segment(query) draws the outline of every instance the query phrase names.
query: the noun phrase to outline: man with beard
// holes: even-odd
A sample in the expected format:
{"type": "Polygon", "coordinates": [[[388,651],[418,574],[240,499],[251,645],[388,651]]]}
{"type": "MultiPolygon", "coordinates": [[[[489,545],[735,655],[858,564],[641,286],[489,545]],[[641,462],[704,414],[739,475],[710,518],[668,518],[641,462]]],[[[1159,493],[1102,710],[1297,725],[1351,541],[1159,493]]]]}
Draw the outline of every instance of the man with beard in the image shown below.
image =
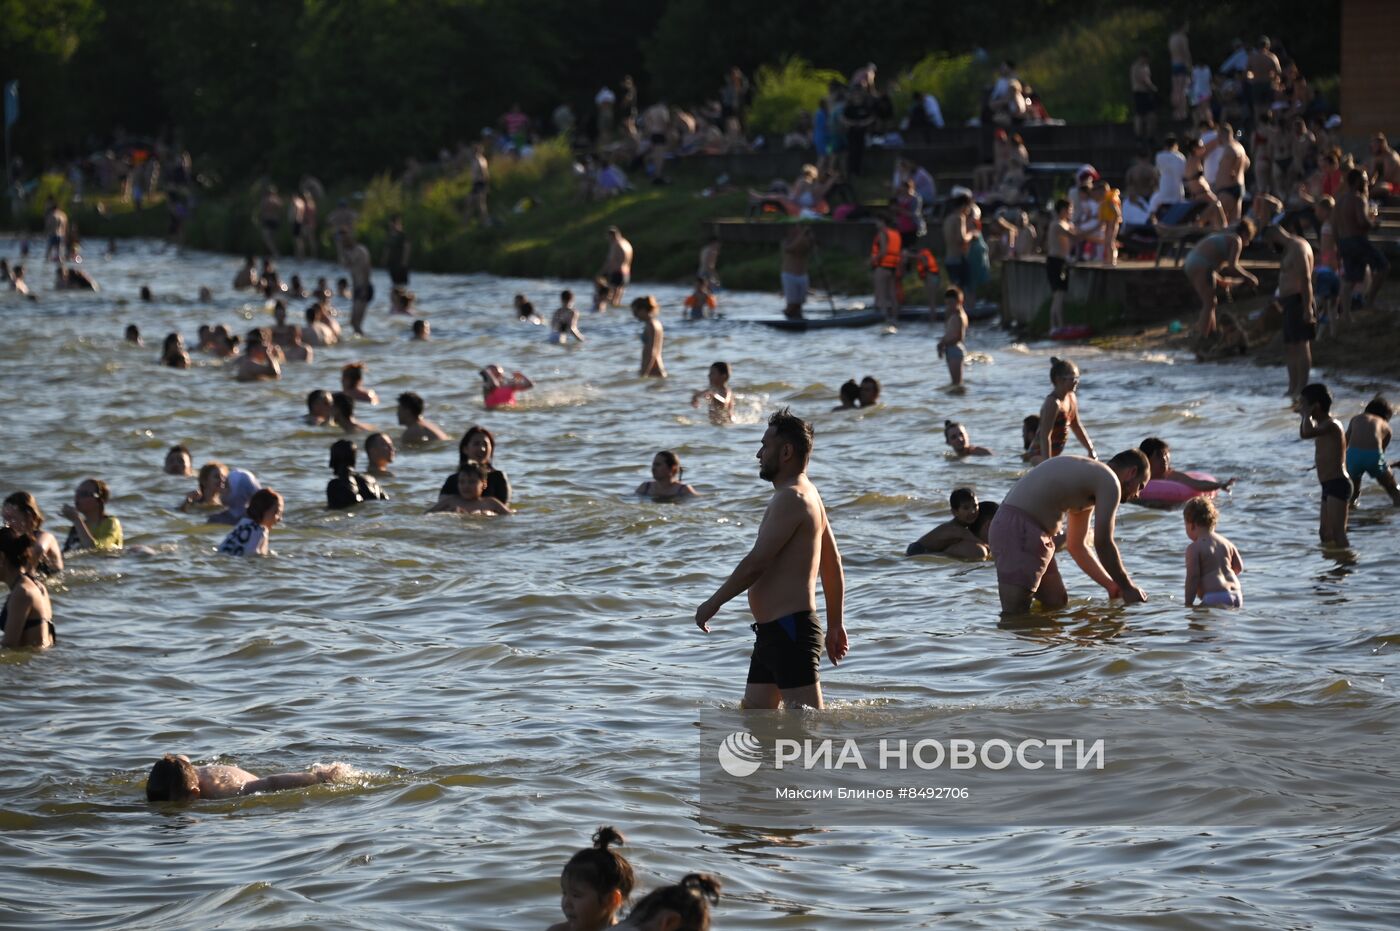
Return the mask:
{"type": "Polygon", "coordinates": [[[696,610],[695,623],[708,634],[709,622],[723,605],[746,590],[756,636],[742,707],[762,709],[824,707],[818,669],[823,643],[834,665],[847,654],[848,642],[843,620],[844,578],[841,559],[821,498],[805,472],[812,448],[812,427],[785,408],[771,416],[758,453],[761,478],[774,484],[774,492],[759,528],[756,543],[714,595],[696,610]],[[830,624],[824,636],[816,610],[815,590],[820,575],[830,624]]]}

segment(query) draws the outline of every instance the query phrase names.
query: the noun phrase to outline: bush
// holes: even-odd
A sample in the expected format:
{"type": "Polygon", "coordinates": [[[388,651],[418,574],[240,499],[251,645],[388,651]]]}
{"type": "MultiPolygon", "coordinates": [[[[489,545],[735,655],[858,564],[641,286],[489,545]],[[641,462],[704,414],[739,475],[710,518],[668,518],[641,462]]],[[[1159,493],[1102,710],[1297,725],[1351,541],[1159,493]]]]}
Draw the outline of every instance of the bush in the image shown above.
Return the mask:
{"type": "Polygon", "coordinates": [[[1040,41],[1021,58],[1019,70],[1022,80],[1035,88],[1052,117],[1082,123],[1127,121],[1129,114],[1129,69],[1140,48],[1148,48],[1154,57],[1154,81],[1159,88],[1170,89],[1170,73],[1157,60],[1170,30],[1164,12],[1126,8],[1086,23],[1068,26],[1050,41],[1040,41]]]}
{"type": "Polygon", "coordinates": [[[983,87],[990,73],[986,61],[979,62],[972,54],[957,55],[935,54],[923,58],[894,82],[892,89],[892,102],[898,115],[904,115],[910,108],[915,92],[933,94],[938,100],[947,126],[962,125],[969,119],[980,114],[983,87]]]}
{"type": "Polygon", "coordinates": [[[73,193],[72,187],[61,174],[49,173],[41,176],[29,198],[27,205],[27,214],[30,221],[42,223],[48,199],[53,198],[66,212],[69,208],[73,193]]]}
{"type": "Polygon", "coordinates": [[[832,81],[843,82],[843,77],[839,72],[814,68],[801,57],[792,57],[775,67],[766,65],[759,68],[755,77],[753,98],[748,114],[748,121],[751,132],[780,137],[792,129],[801,113],[815,110],[832,81]]]}

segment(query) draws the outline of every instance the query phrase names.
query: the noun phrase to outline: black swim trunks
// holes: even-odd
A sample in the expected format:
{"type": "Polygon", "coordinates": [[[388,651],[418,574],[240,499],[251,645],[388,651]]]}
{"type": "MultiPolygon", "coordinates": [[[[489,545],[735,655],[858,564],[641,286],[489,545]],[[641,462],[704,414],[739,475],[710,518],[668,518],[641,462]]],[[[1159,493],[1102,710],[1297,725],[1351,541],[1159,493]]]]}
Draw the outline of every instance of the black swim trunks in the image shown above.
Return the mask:
{"type": "Polygon", "coordinates": [[[366,304],[370,303],[373,299],[374,295],[374,290],[372,284],[365,284],[353,288],[352,296],[355,301],[361,301],[366,304]]]}
{"type": "Polygon", "coordinates": [[[1045,268],[1051,291],[1068,291],[1068,267],[1065,259],[1051,256],[1046,259],[1045,268]]]}
{"type": "Polygon", "coordinates": [[[486,191],[487,187],[487,182],[479,180],[474,182],[473,182],[470,193],[474,195],[486,191]]]}
{"type": "Polygon", "coordinates": [[[801,611],[769,622],[750,625],[757,635],[747,678],[748,684],[772,684],[783,690],[813,685],[818,681],[818,669],[824,642],[824,633],[814,611],[801,611]]]}
{"type": "Polygon", "coordinates": [[[628,283],[628,278],[620,271],[612,271],[607,277],[608,283],[613,287],[622,287],[628,283]]]}
{"type": "Polygon", "coordinates": [[[1354,285],[1363,281],[1368,267],[1382,278],[1388,273],[1390,263],[1379,250],[1365,235],[1339,238],[1338,244],[1345,280],[1354,285]]]}
{"type": "Polygon", "coordinates": [[[407,266],[395,265],[388,266],[388,271],[392,284],[400,287],[407,286],[409,282],[409,272],[407,266]]]}
{"type": "Polygon", "coordinates": [[[650,135],[650,141],[653,146],[663,146],[666,142],[666,136],[663,134],[658,134],[654,133],[650,135]]]}
{"type": "Polygon", "coordinates": [[[1219,195],[1228,195],[1238,200],[1242,195],[1242,185],[1236,184],[1217,188],[1215,192],[1219,195]]]}
{"type": "Polygon", "coordinates": [[[1311,343],[1316,337],[1316,323],[1308,320],[1301,293],[1281,297],[1280,302],[1283,313],[1283,339],[1286,344],[1311,343]]]}
{"type": "Polygon", "coordinates": [[[1353,487],[1350,477],[1345,476],[1321,482],[1323,502],[1330,496],[1348,502],[1352,499],[1353,487]]]}
{"type": "Polygon", "coordinates": [[[1156,95],[1151,92],[1133,91],[1133,99],[1135,112],[1139,115],[1147,115],[1153,113],[1156,108],[1156,95]]]}

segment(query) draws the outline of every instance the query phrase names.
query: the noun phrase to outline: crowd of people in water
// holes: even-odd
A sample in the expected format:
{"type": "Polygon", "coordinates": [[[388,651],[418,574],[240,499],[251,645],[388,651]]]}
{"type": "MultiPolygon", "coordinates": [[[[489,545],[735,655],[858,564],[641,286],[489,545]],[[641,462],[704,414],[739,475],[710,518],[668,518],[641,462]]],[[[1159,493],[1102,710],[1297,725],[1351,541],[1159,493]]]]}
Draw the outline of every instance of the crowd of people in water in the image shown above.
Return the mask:
{"type": "MultiPolygon", "coordinates": [[[[1279,310],[1289,354],[1289,394],[1299,415],[1299,437],[1312,440],[1321,498],[1317,532],[1324,547],[1349,548],[1348,519],[1369,474],[1399,507],[1400,492],[1387,458],[1394,408],[1379,394],[1342,424],[1327,386],[1310,381],[1309,345],[1322,327],[1338,325],[1358,302],[1372,303],[1389,264],[1366,236],[1377,224],[1372,200],[1400,196],[1400,157],[1379,134],[1366,165],[1341,150],[1297,68],[1266,39],[1236,50],[1226,82],[1196,73],[1182,26],[1171,38],[1173,119],[1196,122],[1184,140],[1168,134],[1154,160],[1146,149],[1120,192],[1087,165],[1039,233],[1024,212],[1002,212],[986,225],[1005,256],[1045,251],[1053,326],[1062,327],[1069,268],[1080,261],[1115,262],[1122,244],[1188,226],[1199,231],[1182,269],[1202,301],[1199,333],[1209,338],[1229,328],[1215,313],[1219,285],[1257,282],[1240,260],[1256,236],[1274,245],[1280,256],[1279,310]],[[1257,180],[1252,204],[1244,187],[1251,164],[1257,180]]],[[[1080,413],[1078,366],[1052,357],[1045,401],[1022,422],[1019,458],[1029,466],[997,503],[959,486],[948,496],[949,518],[907,545],[906,555],[994,562],[1003,616],[1023,617],[1035,602],[1055,610],[1070,600],[1055,554],[1062,551],[1113,600],[1144,602],[1115,541],[1115,515],[1126,502],[1181,507],[1184,547],[1183,604],[1243,608],[1243,556],[1220,529],[1216,497],[1235,483],[1173,468],[1169,443],[1156,436],[1101,460],[1080,413]],[[1085,455],[1067,453],[1072,436],[1085,455]]],[[[820,659],[841,662],[850,648],[844,621],[844,567],[826,509],[805,471],[814,445],[811,425],[785,409],[769,417],[758,455],[760,477],[775,487],[752,549],[694,615],[702,632],[726,602],[747,592],[755,636],[742,707],[822,708],[820,659]],[[815,604],[818,580],[825,600],[825,626],[815,604]]],[[[306,177],[287,200],[268,187],[255,214],[269,257],[242,263],[232,287],[265,300],[275,322],[237,334],[223,324],[203,325],[189,345],[178,331],[163,336],[156,363],[188,370],[197,354],[223,360],[239,382],[277,381],[288,365],[313,364],[320,352],[364,333],[374,296],[369,250],[357,238],[355,213],[344,200],[325,219],[346,278],[283,281],[275,260],[283,219],[289,218],[297,258],[316,253],[319,182],[306,177]],[[350,301],[348,334],[335,300],[350,301]],[[297,321],[290,302],[310,301],[297,321]]],[[[870,258],[877,306],[895,326],[904,274],[916,272],[925,283],[931,321],[944,320],[935,348],[954,387],[962,388],[969,320],[965,302],[989,253],[979,203],[1013,208],[1019,201],[954,190],[943,219],[943,263],[922,244],[935,186],[926,168],[901,160],[890,214],[879,216],[870,258]]],[[[71,525],[61,545],[34,495],[18,490],[4,498],[0,574],[9,590],[0,613],[0,646],[44,650],[58,642],[54,606],[44,582],[79,552],[121,552],[125,537],[105,480],[83,479],[58,511],[71,525]]],[[[395,397],[398,439],[359,420],[356,409],[382,403],[363,360],[341,365],[338,390],[313,389],[306,398],[305,424],[341,434],[329,445],[326,507],[338,511],[388,499],[381,483],[400,449],[450,443],[421,394],[406,390],[395,397]]],[[[215,551],[233,557],[269,556],[286,501],[251,470],[209,460],[196,469],[191,449],[177,444],[166,451],[163,472],[195,480],[177,507],[228,529],[215,551]]],[[[561,871],[562,931],[612,927],[630,903],[636,880],[617,831],[606,826],[561,871]]],[[[261,777],[232,765],[200,765],[171,753],[153,764],[145,786],[151,802],[225,798],[340,781],[354,774],[342,764],[261,777]]],[[[456,443],[457,458],[425,512],[488,517],[514,514],[509,477],[494,464],[497,440],[488,428],[472,424],[456,443]]],[[[626,306],[641,325],[640,378],[667,378],[661,305],[653,295],[627,299],[635,251],[619,227],[608,228],[604,256],[584,302],[593,313],[626,306]]],[[[985,115],[1003,127],[995,136],[996,160],[978,179],[1003,195],[1019,187],[1030,156],[1016,131],[1036,103],[1005,62],[985,115]]],[[[630,904],[626,928],[704,930],[721,891],[716,878],[693,873],[630,904]]],[[[857,151],[832,142],[829,100],[807,132],[822,141],[819,161],[788,190],[754,193],[792,215],[822,215],[840,167],[859,171],[857,151]]],[[[57,202],[45,214],[45,263],[54,266],[53,289],[99,289],[82,266],[76,229],[57,202]]],[[[389,313],[411,316],[413,340],[434,338],[409,289],[411,249],[400,217],[393,217],[381,265],[390,272],[389,313]]],[[[556,344],[586,342],[575,294],[565,289],[552,313],[539,313],[527,295],[516,295],[511,313],[556,344]]],[[[802,316],[812,235],[798,225],[782,245],[782,281],[788,316],[802,316]]],[[[635,495],[659,501],[698,497],[674,450],[660,450],[635,495]]],[[[719,359],[690,399],[716,426],[734,423],[736,401],[730,363],[719,359]]],[[[623,120],[624,135],[646,136],[659,180],[677,115],[663,104],[623,120]]],[[[717,239],[702,247],[694,289],[680,312],[689,321],[718,315],[717,239]]],[[[483,410],[510,407],[536,384],[527,374],[491,363],[480,370],[483,410]]],[[[1130,74],[1140,137],[1153,137],[1156,87],[1141,57],[1130,74]]],[[[473,173],[471,210],[488,223],[488,153],[478,144],[462,157],[473,173]]],[[[944,440],[955,459],[995,456],[962,422],[944,421],[944,440]]],[[[868,376],[841,384],[836,412],[880,404],[881,382],[868,376]]],[[[27,241],[17,264],[0,261],[0,285],[32,299],[27,241]]],[[[738,131],[746,78],[729,78],[725,133],[738,131]]],[[[598,133],[614,132],[612,91],[599,94],[598,133]]],[[[874,66],[853,80],[854,93],[874,100],[874,66]]],[[[847,121],[873,103],[853,104],[841,91],[847,121]]],[[[145,346],[138,326],[126,327],[125,342],[145,346]]],[[[529,125],[510,118],[502,127],[514,138],[529,125]]]]}

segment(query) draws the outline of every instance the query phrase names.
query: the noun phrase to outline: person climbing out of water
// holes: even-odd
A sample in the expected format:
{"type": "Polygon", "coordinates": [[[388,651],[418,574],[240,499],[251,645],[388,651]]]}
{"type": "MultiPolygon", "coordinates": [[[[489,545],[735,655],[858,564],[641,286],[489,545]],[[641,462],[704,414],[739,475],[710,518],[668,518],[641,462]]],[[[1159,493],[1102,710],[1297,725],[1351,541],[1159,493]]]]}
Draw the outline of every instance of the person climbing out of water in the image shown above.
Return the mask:
{"type": "Polygon", "coordinates": [[[1211,499],[1198,496],[1185,503],[1183,510],[1185,531],[1191,542],[1186,551],[1185,605],[1190,608],[1198,597],[1202,606],[1243,607],[1243,595],[1239,575],[1244,568],[1238,549],[1226,538],[1217,532],[1218,513],[1211,499]]]}
{"type": "Polygon", "coordinates": [[[1062,454],[1065,448],[1069,431],[1073,432],[1086,451],[1090,459],[1096,459],[1095,449],[1080,420],[1077,393],[1080,375],[1077,365],[1071,361],[1052,357],[1050,372],[1052,391],[1047,395],[1040,412],[1036,445],[1040,451],[1040,458],[1032,460],[1033,464],[1062,454]]]}
{"type": "Polygon", "coordinates": [[[35,538],[8,527],[0,528],[0,580],[7,586],[4,603],[0,607],[0,647],[15,649],[23,648],[44,649],[52,646],[56,638],[51,601],[47,589],[36,577],[38,562],[35,538]]]}
{"type": "Polygon", "coordinates": [[[223,799],[298,788],[347,780],[353,772],[343,763],[313,766],[309,771],[276,774],[262,777],[234,765],[215,764],[196,766],[184,755],[167,754],[152,766],[145,787],[147,800],[153,802],[181,802],[199,799],[223,799]]]}
{"type": "Polygon", "coordinates": [[[664,450],[656,453],[651,466],[652,480],[641,483],[633,494],[656,499],[664,499],[694,497],[699,494],[692,486],[683,482],[683,468],[676,454],[670,450],[664,450]]]}
{"type": "Polygon", "coordinates": [[[632,866],[624,856],[613,848],[626,844],[623,835],[610,826],[602,826],[593,835],[591,846],[575,853],[566,864],[560,877],[561,909],[566,919],[549,927],[548,931],[602,931],[617,924],[619,911],[625,907],[635,886],[635,876],[632,866]]]}
{"type": "Polygon", "coordinates": [[[270,533],[273,527],[282,520],[284,505],[282,497],[271,488],[261,488],[249,499],[244,517],[231,530],[218,549],[219,554],[240,557],[263,556],[273,555],[270,549],[270,533]]]}

